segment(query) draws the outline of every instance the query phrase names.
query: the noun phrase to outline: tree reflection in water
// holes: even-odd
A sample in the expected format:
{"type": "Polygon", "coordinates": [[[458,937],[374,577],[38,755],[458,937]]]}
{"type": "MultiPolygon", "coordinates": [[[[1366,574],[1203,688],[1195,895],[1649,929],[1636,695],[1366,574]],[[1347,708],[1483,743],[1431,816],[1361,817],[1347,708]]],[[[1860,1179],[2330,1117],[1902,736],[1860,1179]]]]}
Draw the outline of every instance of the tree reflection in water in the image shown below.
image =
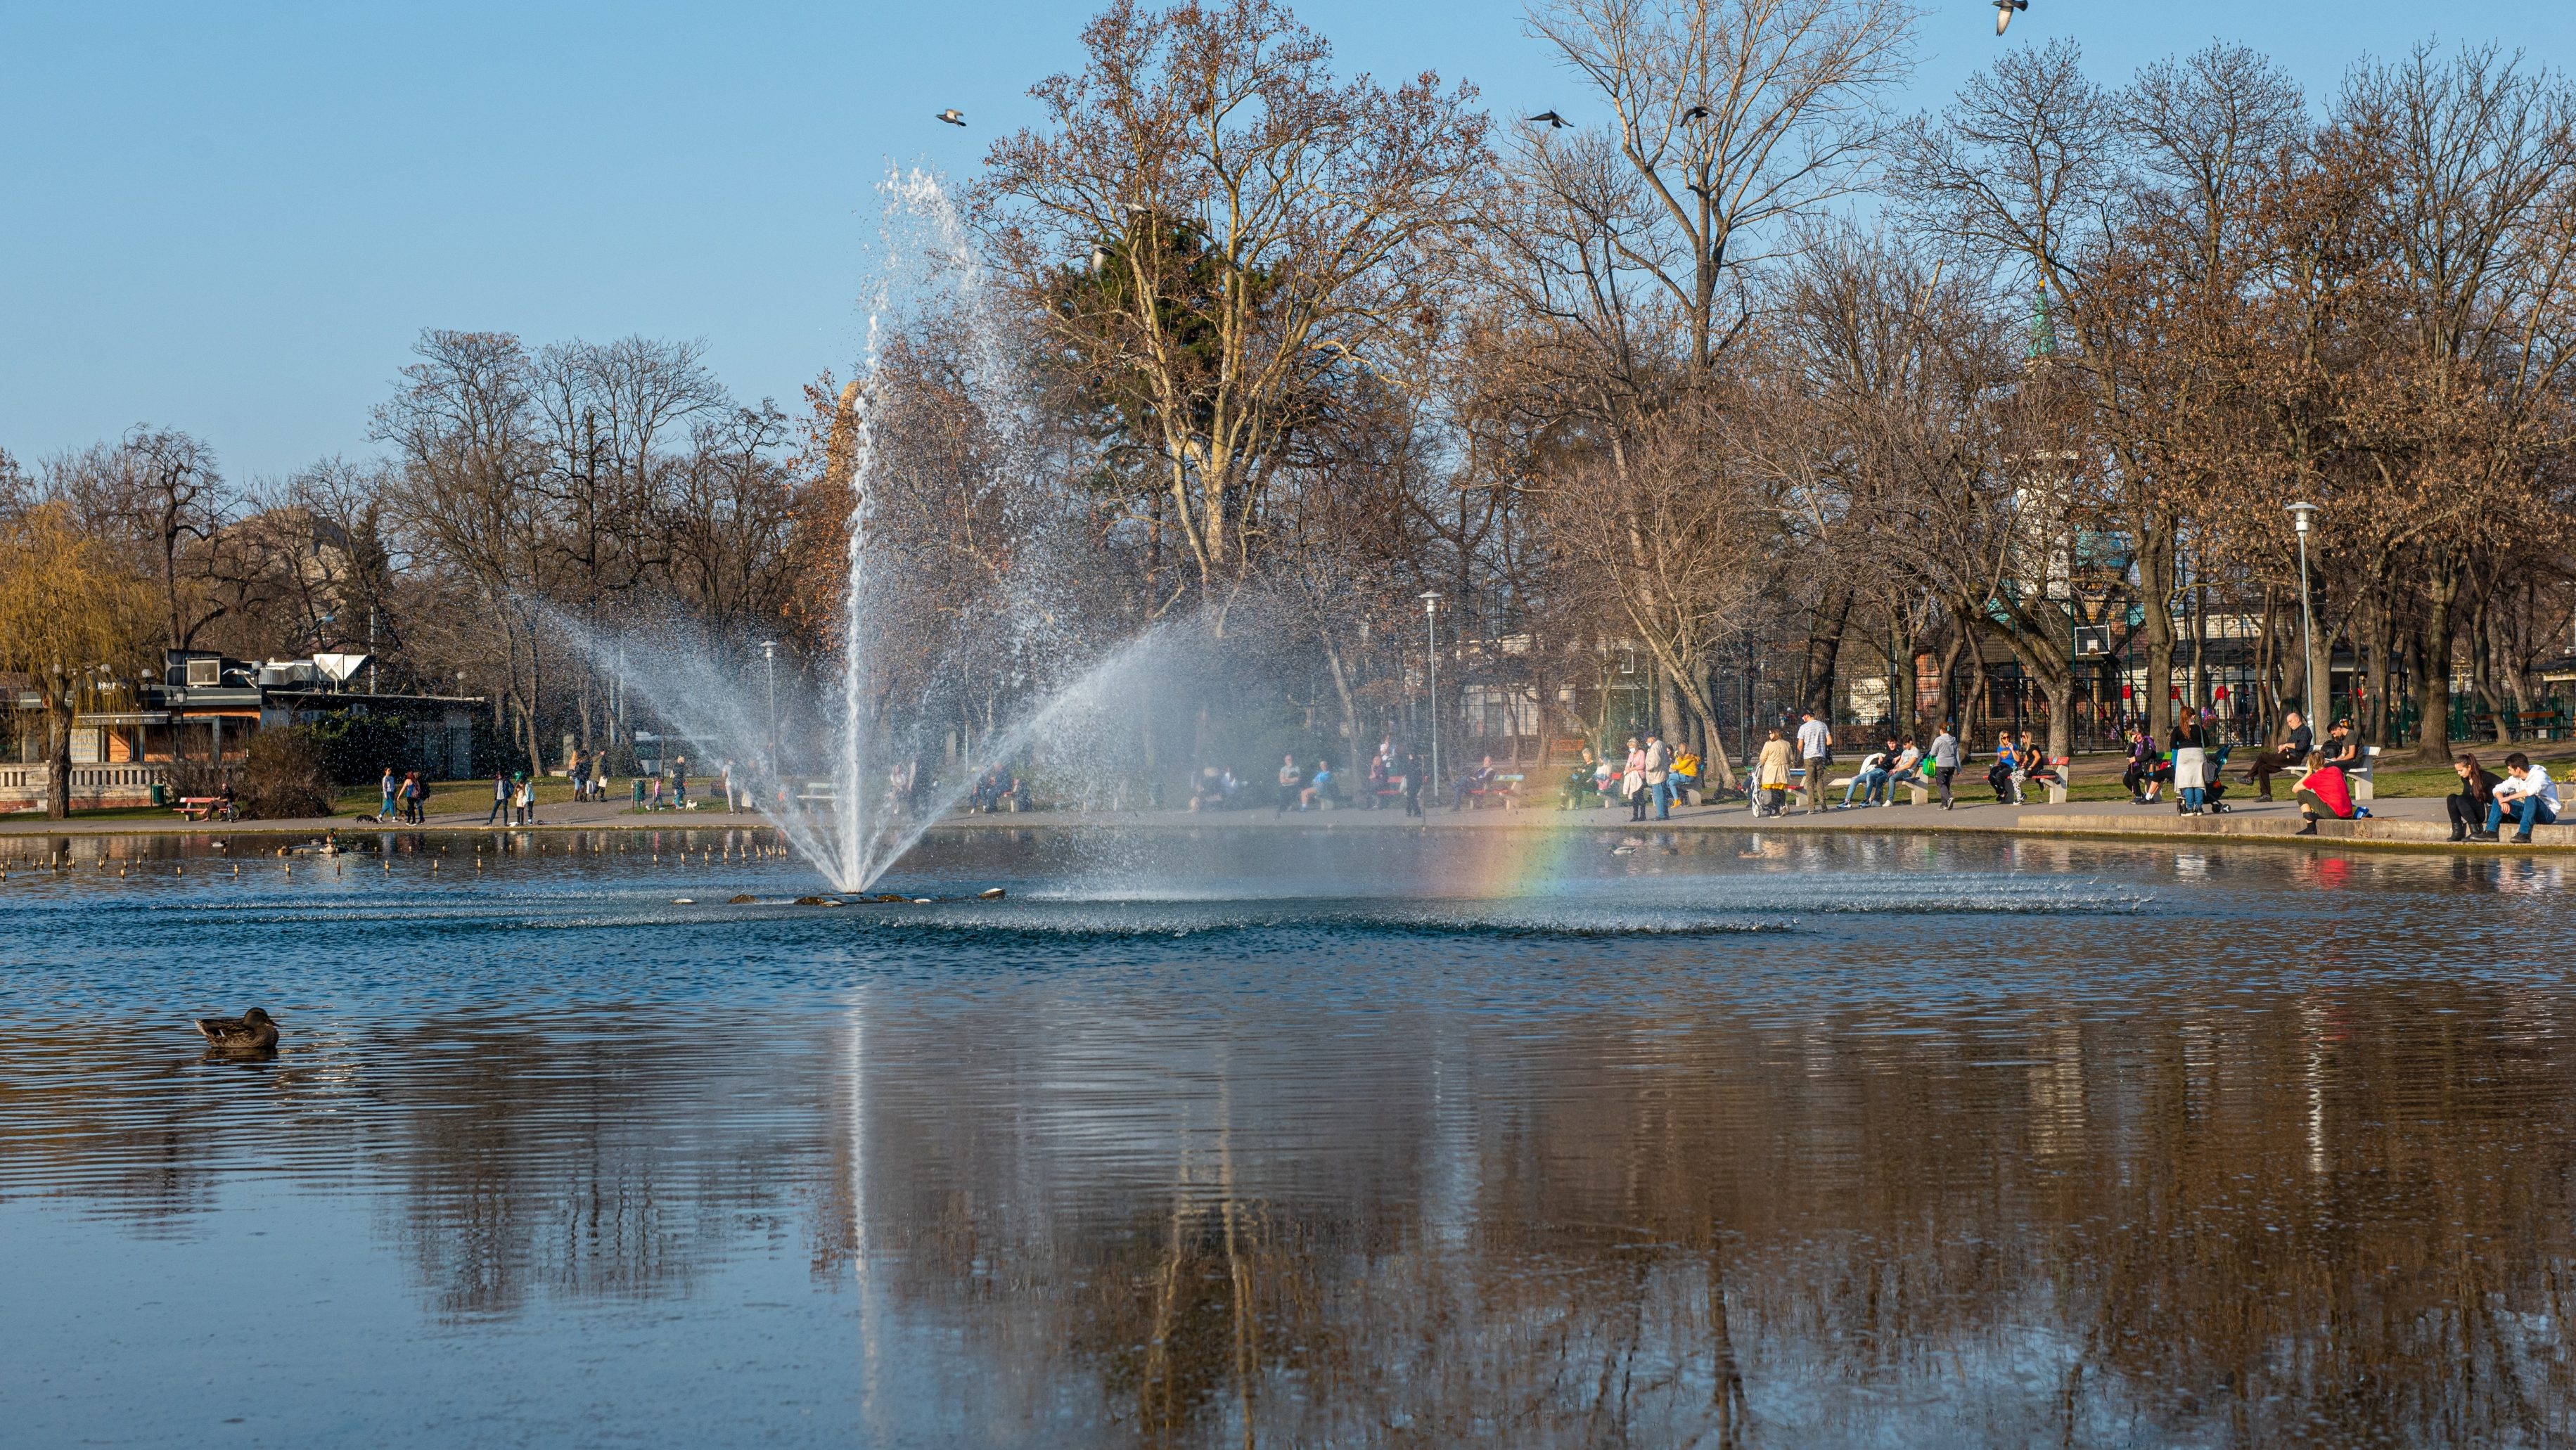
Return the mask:
{"type": "MultiPolygon", "coordinates": [[[[2077,1022],[2053,1003],[1993,1003],[1972,1028],[1844,1016],[1786,1028],[1593,1021],[1562,1025],[1480,1114],[1471,1234],[1444,1248],[1420,1213],[1435,1173],[1421,1100],[1378,1077],[1260,1128],[1265,1150],[1229,1172],[1193,1126],[1160,1186],[1142,1179],[1148,1153],[1059,1152],[1007,1122],[1049,1115],[1034,1084],[909,1101],[866,1125],[886,1193],[869,1206],[897,1292],[984,1346],[998,1372],[1093,1375],[1109,1410],[1144,1443],[1352,1443],[1496,1438],[1513,1444],[1713,1444],[1865,1441],[1895,1423],[1984,1443],[2179,1437],[2249,1443],[2547,1439],[2568,1429],[2559,1297],[2568,1247],[2570,1150],[2533,1126],[2565,1113],[2575,1084],[2555,1045],[2555,1004],[2524,992],[2413,984],[2077,1022]]],[[[1255,1063],[1249,1074],[1277,1090],[1284,1063],[1255,1063]]],[[[986,1021],[950,1029],[991,1043],[986,1021]]]]}

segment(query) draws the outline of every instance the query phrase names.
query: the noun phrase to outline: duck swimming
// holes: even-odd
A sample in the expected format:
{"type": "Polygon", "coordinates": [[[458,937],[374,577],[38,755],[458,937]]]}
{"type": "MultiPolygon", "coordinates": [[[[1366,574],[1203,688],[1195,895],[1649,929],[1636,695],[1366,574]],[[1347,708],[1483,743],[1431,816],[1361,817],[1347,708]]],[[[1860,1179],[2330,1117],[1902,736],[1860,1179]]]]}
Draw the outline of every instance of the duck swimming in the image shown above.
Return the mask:
{"type": "Polygon", "coordinates": [[[249,1051],[274,1050],[280,1037],[277,1026],[263,1009],[254,1006],[240,1018],[194,1018],[193,1025],[209,1042],[222,1049],[249,1051]]]}

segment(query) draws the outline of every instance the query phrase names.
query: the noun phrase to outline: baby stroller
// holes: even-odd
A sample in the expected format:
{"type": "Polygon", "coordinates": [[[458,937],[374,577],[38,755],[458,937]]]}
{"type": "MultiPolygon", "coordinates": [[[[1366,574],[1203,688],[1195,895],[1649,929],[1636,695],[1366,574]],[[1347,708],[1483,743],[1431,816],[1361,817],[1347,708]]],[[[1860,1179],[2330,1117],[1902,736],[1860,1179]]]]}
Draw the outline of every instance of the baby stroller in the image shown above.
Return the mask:
{"type": "MultiPolygon", "coordinates": [[[[2227,788],[2224,772],[2227,761],[2232,751],[2232,743],[2206,748],[2203,772],[2203,809],[2212,814],[2227,813],[2231,808],[2222,801],[2227,788]]],[[[2170,785],[2173,777],[2172,761],[2169,754],[2154,778],[2159,784],[2170,785]]],[[[2175,804],[2178,812],[2187,810],[2178,793],[2175,804]]]]}
{"type": "Polygon", "coordinates": [[[2206,751],[2205,776],[2208,782],[2204,789],[2204,808],[2211,813],[2227,813],[2231,808],[2222,801],[2227,791],[2225,768],[2233,748],[2232,744],[2222,744],[2206,751]]]}

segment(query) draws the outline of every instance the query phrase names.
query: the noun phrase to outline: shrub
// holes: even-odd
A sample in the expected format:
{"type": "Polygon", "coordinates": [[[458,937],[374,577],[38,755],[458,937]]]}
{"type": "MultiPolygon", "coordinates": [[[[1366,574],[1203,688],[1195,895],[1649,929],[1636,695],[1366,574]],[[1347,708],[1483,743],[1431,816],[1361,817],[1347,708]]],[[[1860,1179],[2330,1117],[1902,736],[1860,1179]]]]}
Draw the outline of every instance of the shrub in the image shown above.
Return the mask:
{"type": "Polygon", "coordinates": [[[399,774],[418,767],[408,731],[400,720],[352,712],[322,717],[310,723],[270,733],[303,735],[331,783],[342,786],[374,784],[388,766],[399,774]]]}
{"type": "Polygon", "coordinates": [[[326,816],[333,813],[335,794],[332,776],[315,741],[311,726],[264,731],[251,740],[236,802],[244,815],[257,819],[281,819],[326,816]]]}

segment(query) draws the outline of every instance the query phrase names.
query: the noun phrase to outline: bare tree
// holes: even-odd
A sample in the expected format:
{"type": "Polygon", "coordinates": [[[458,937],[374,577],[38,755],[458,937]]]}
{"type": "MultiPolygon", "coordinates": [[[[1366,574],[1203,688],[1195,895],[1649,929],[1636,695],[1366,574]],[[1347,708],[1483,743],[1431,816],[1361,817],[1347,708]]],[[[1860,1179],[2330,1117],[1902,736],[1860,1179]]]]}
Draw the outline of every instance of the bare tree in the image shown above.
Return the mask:
{"type": "Polygon", "coordinates": [[[1120,425],[1152,452],[1162,515],[1183,543],[1197,593],[1218,629],[1257,558],[1262,490],[1314,387],[1342,370],[1389,368],[1445,294],[1443,255],[1472,218],[1486,168],[1484,125],[1465,87],[1444,91],[1429,73],[1394,89],[1332,75],[1328,45],[1273,0],[1231,0],[1151,11],[1117,0],[1084,30],[1085,70],[1048,79],[1034,89],[1047,123],[996,143],[977,194],[978,214],[1003,263],[1042,309],[1050,340],[1088,389],[1111,400],[1120,425]]]}
{"type": "Polygon", "coordinates": [[[1688,338],[1680,351],[1694,372],[1706,372],[1750,311],[1743,275],[1780,224],[1866,186],[1889,123],[1880,102],[1912,72],[1911,28],[1917,9],[1898,0],[1558,0],[1532,11],[1528,25],[1611,112],[1601,144],[1561,147],[1535,122],[1518,127],[1516,173],[1568,210],[1588,215],[1607,257],[1648,277],[1680,317],[1688,338]],[[1720,327],[1723,309],[1738,313],[1733,326],[1720,327]]]}

